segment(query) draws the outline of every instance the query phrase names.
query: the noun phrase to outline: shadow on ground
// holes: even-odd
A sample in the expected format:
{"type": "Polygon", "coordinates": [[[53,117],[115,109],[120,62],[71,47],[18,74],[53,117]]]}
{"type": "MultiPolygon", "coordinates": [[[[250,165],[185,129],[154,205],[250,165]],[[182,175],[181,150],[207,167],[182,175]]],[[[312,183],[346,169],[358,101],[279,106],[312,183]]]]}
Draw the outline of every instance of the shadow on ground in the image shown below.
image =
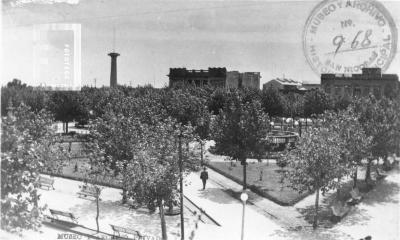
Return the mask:
{"type": "MultiPolygon", "coordinates": [[[[201,190],[200,197],[203,198],[211,200],[211,201],[223,204],[227,204],[237,201],[231,197],[234,195],[236,195],[236,193],[232,190],[228,189],[222,192],[224,192],[225,193],[221,193],[221,189],[215,188],[207,188],[204,190],[205,191],[201,190]]],[[[239,199],[240,197],[240,192],[239,194],[239,199]]]]}
{"type": "Polygon", "coordinates": [[[325,229],[319,228],[314,231],[312,228],[308,228],[300,231],[286,231],[278,230],[273,234],[284,238],[290,240],[322,240],[320,239],[327,240],[355,240],[350,235],[329,229],[325,229]]]}
{"type": "MultiPolygon", "coordinates": [[[[357,186],[364,197],[362,201],[363,204],[370,205],[386,203],[399,203],[398,195],[400,191],[400,188],[397,183],[388,181],[385,179],[380,179],[382,180],[373,181],[372,185],[368,185],[362,180],[357,180],[357,186]]],[[[326,228],[331,228],[336,224],[332,222],[332,210],[330,208],[335,201],[339,200],[344,202],[351,198],[350,192],[353,185],[353,181],[349,181],[341,188],[338,196],[338,192],[328,193],[320,203],[318,213],[319,226],[326,228]]],[[[353,224],[362,225],[369,221],[371,218],[365,210],[360,209],[356,206],[352,206],[350,212],[342,220],[346,219],[346,225],[351,225],[353,224]]],[[[302,218],[306,220],[308,223],[312,224],[315,216],[315,208],[313,204],[304,208],[296,208],[300,213],[302,218]]]]}
{"type": "MultiPolygon", "coordinates": [[[[161,235],[159,214],[156,212],[151,214],[145,209],[132,210],[125,206],[121,205],[119,201],[100,201],[100,216],[99,223],[104,225],[106,223],[128,228],[136,230],[145,235],[153,236],[157,236],[161,235]]],[[[95,201],[88,200],[88,201],[70,208],[70,211],[74,213],[85,213],[84,215],[80,215],[78,221],[80,223],[89,223],[93,227],[95,223],[96,207],[95,201]]],[[[175,235],[179,230],[179,224],[180,220],[179,216],[166,216],[167,230],[169,234],[175,235]]],[[[189,221],[185,218],[185,222],[189,221]]]]}

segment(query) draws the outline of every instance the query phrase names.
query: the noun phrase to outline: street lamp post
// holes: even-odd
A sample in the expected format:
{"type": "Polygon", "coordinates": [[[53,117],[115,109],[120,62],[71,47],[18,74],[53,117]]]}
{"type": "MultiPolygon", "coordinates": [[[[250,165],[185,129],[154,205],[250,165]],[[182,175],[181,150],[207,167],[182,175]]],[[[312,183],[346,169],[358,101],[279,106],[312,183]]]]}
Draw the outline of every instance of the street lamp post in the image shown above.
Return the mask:
{"type": "Polygon", "coordinates": [[[179,160],[179,169],[180,175],[179,173],[180,183],[180,207],[181,233],[181,239],[184,240],[184,224],[183,205],[183,169],[182,151],[182,135],[180,135],[179,138],[179,160]]]}
{"type": "Polygon", "coordinates": [[[242,201],[243,205],[242,217],[242,221],[241,236],[241,240],[245,239],[244,238],[244,230],[245,214],[245,208],[246,202],[248,198],[248,196],[246,192],[243,192],[240,197],[242,201]]]}

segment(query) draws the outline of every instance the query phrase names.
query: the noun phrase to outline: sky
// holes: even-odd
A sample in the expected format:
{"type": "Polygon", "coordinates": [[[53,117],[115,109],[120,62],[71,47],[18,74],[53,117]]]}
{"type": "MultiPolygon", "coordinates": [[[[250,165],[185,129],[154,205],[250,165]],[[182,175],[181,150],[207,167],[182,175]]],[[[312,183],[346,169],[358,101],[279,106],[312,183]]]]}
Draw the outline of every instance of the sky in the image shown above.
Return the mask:
{"type": "MultiPolygon", "coordinates": [[[[68,51],[63,41],[73,42],[73,35],[58,32],[46,35],[46,48],[49,53],[46,60],[42,60],[36,51],[34,34],[40,24],[54,23],[59,24],[75,24],[80,26],[80,35],[76,34],[81,45],[81,81],[83,85],[109,86],[110,70],[110,57],[106,55],[114,50],[120,54],[118,58],[118,84],[124,84],[133,86],[151,84],[156,87],[162,87],[168,84],[169,68],[184,67],[191,69],[206,69],[210,67],[226,67],[228,71],[236,70],[241,72],[252,71],[261,73],[261,84],[277,77],[284,77],[311,83],[319,83],[319,77],[308,64],[303,52],[302,35],[307,18],[319,1],[309,0],[303,1],[165,1],[109,0],[67,0],[71,3],[58,3],[65,0],[43,0],[30,3],[26,0],[3,0],[2,13],[2,65],[1,70],[2,84],[17,78],[31,85],[40,85],[43,81],[49,85],[58,81],[63,81],[63,76],[58,76],[61,70],[53,67],[56,61],[63,63],[63,58],[57,57],[68,51]],[[42,80],[37,80],[35,66],[44,61],[49,67],[39,76],[44,76],[42,80]]],[[[393,17],[396,25],[400,27],[400,1],[384,1],[383,4],[393,17]]],[[[400,74],[400,60],[397,53],[386,73],[400,74]]],[[[71,67],[78,71],[77,66],[71,67]]]]}

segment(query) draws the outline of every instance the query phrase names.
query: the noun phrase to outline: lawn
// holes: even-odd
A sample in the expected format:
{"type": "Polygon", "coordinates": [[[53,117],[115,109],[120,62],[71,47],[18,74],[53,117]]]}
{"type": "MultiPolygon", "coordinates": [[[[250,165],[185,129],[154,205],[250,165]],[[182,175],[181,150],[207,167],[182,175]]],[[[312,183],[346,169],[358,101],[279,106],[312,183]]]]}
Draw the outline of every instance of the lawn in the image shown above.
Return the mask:
{"type": "MultiPolygon", "coordinates": [[[[298,192],[287,186],[288,182],[282,177],[281,168],[274,163],[264,163],[253,162],[248,164],[247,169],[247,182],[248,188],[262,196],[284,206],[293,205],[308,195],[310,194],[308,192],[300,194],[298,192]],[[262,178],[259,176],[262,175],[262,178]]],[[[243,184],[243,166],[238,162],[232,166],[230,162],[208,162],[209,167],[213,169],[238,183],[243,184]]]]}

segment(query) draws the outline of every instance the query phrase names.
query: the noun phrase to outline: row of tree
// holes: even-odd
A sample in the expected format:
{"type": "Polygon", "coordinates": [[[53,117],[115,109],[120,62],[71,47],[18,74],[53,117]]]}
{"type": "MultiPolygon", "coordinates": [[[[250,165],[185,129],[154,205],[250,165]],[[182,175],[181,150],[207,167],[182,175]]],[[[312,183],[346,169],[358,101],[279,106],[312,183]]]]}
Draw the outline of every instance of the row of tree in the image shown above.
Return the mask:
{"type": "Polygon", "coordinates": [[[389,166],[388,155],[398,150],[400,142],[400,99],[390,100],[385,98],[378,100],[371,96],[354,101],[347,109],[336,112],[328,111],[319,116],[320,124],[310,129],[299,140],[295,148],[287,152],[284,157],[289,166],[286,176],[291,186],[301,192],[306,191],[316,191],[314,223],[313,227],[317,228],[319,195],[320,191],[325,192],[329,190],[337,189],[338,193],[344,182],[344,178],[353,177],[353,188],[357,187],[357,169],[366,163],[366,175],[365,180],[368,186],[371,181],[371,161],[382,159],[384,166],[389,166]]]}
{"type": "MultiPolygon", "coordinates": [[[[73,121],[77,121],[82,123],[86,123],[90,120],[105,114],[105,106],[115,104],[118,102],[121,96],[138,98],[150,94],[156,99],[162,99],[165,101],[175,101],[172,96],[176,89],[167,88],[157,89],[147,86],[134,88],[130,87],[120,86],[117,88],[95,88],[83,87],[81,91],[66,91],[48,92],[41,90],[37,90],[32,87],[24,85],[20,80],[15,79],[2,88],[1,100],[1,106],[2,116],[7,115],[7,107],[11,102],[13,106],[18,106],[22,102],[28,105],[34,112],[38,112],[43,109],[49,110],[54,116],[56,120],[66,123],[73,121]]],[[[303,94],[292,92],[285,93],[272,89],[265,90],[247,89],[239,89],[202,88],[190,87],[180,90],[189,100],[194,101],[192,98],[199,100],[204,104],[213,115],[217,115],[231,99],[234,93],[239,94],[243,103],[256,101],[260,103],[263,111],[271,117],[310,117],[314,114],[320,114],[329,109],[336,110],[346,108],[351,101],[344,99],[335,100],[331,98],[322,91],[316,90],[310,91],[303,94]]],[[[172,104],[172,102],[168,102],[165,104],[172,104]]]]}

